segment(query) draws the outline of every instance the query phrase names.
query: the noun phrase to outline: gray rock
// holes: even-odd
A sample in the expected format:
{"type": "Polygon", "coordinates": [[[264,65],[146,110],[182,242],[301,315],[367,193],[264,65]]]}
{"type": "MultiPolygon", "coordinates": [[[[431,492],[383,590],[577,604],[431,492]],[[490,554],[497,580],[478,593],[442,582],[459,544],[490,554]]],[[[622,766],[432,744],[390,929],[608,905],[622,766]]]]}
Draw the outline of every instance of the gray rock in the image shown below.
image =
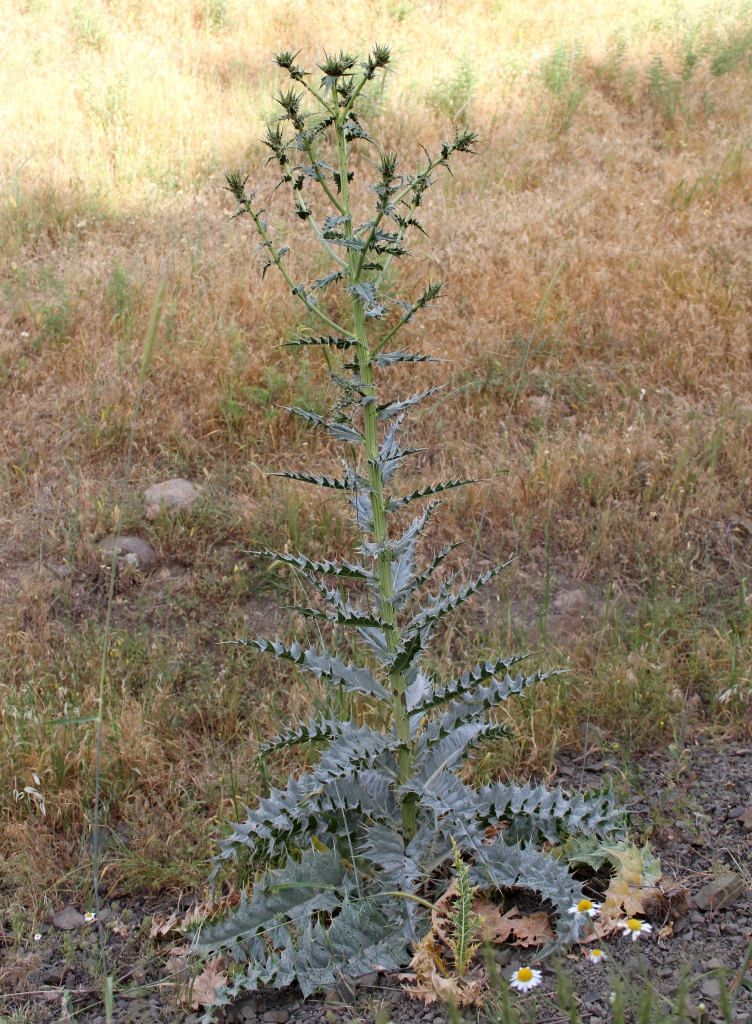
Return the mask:
{"type": "Polygon", "coordinates": [[[265,1012],[262,1019],[269,1024],[285,1024],[289,1019],[289,1015],[287,1011],[283,1009],[278,1009],[265,1012]]]}
{"type": "Polygon", "coordinates": [[[744,882],[740,875],[734,872],[727,872],[700,890],[694,897],[694,903],[698,909],[704,911],[721,909],[730,905],[742,895],[745,889],[744,882]]]}
{"type": "MultiPolygon", "coordinates": [[[[157,564],[157,555],[149,543],[136,536],[122,536],[118,539],[117,550],[118,557],[124,556],[135,556],[139,569],[151,569],[157,564]]],[[[115,546],[113,538],[109,538],[100,543],[100,550],[107,559],[111,558],[115,546]]]]}
{"type": "Polygon", "coordinates": [[[366,988],[374,987],[378,984],[379,978],[378,972],[371,972],[373,973],[366,974],[359,977],[358,982],[359,986],[366,988]]]}
{"type": "Polygon", "coordinates": [[[709,978],[704,981],[700,989],[705,997],[715,1000],[718,999],[720,995],[720,986],[718,980],[714,978],[709,978]]]}
{"type": "Polygon", "coordinates": [[[587,592],[583,589],[577,589],[575,590],[559,592],[552,602],[552,609],[556,614],[584,616],[590,613],[591,609],[591,602],[587,592]]]}
{"type": "Polygon", "coordinates": [[[151,520],[155,520],[162,510],[175,511],[190,508],[200,496],[199,490],[190,482],[180,477],[150,486],[144,493],[144,499],[146,506],[146,517],[151,520]]]}
{"type": "Polygon", "coordinates": [[[44,984],[58,987],[61,986],[67,974],[68,970],[66,966],[58,966],[50,969],[43,974],[42,979],[44,984]]]}
{"type": "Polygon", "coordinates": [[[53,917],[53,925],[60,930],[76,930],[84,927],[86,923],[84,916],[73,906],[68,906],[53,917]]]}

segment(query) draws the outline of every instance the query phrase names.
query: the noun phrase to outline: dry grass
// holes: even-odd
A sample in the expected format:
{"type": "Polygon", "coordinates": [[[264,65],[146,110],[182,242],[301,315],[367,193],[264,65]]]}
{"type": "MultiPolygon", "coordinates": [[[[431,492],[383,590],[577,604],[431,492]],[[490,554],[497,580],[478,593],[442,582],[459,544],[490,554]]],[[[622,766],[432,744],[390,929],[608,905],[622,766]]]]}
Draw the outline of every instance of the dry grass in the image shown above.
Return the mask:
{"type": "MultiPolygon", "coordinates": [[[[91,724],[44,724],[94,714],[105,591],[95,545],[113,525],[145,325],[157,279],[166,275],[171,295],[143,404],[125,528],[150,539],[164,565],[153,578],[120,581],[109,681],[104,787],[107,814],[132,826],[128,847],[108,868],[111,884],[198,885],[215,829],[258,791],[257,738],[297,711],[335,698],[217,641],[253,630],[286,630],[292,580],[268,572],[248,552],[262,545],[344,552],[354,540],[335,503],[265,478],[263,470],[303,462],[323,468],[334,455],[275,408],[299,399],[324,405],[327,387],[318,361],[291,357],[277,346],[297,322],[279,281],[258,274],[247,224],[230,221],[218,169],[242,162],[268,184],[255,136],[273,81],[266,54],[279,43],[359,45],[364,26],[391,42],[413,78],[398,76],[372,112],[388,145],[415,157],[417,137],[435,146],[451,114],[466,105],[483,135],[479,156],[433,192],[403,285],[411,293],[433,275],[448,280],[447,299],[413,329],[414,341],[448,361],[420,377],[448,383],[435,410],[414,421],[413,438],[424,448],[415,478],[457,473],[488,480],[508,426],[476,564],[520,553],[503,586],[476,612],[452,623],[440,663],[533,639],[545,661],[569,664],[571,675],[532,696],[513,720],[519,743],[481,759],[480,771],[548,770],[556,744],[578,743],[586,716],[612,741],[635,748],[693,729],[744,729],[744,703],[716,701],[734,683],[748,689],[752,394],[750,299],[749,41],[752,25],[743,9],[632,5],[564,3],[508,8],[488,3],[351,5],[348,12],[293,3],[266,3],[263,19],[241,3],[2,4],[6,32],[0,76],[2,141],[0,377],[5,415],[0,426],[0,544],[2,848],[28,900],[69,871],[83,883],[93,782],[91,724]],[[204,502],[190,515],[144,521],[140,491],[168,476],[186,476],[205,485],[204,502]],[[597,606],[583,633],[556,638],[546,631],[551,596],[574,585],[588,588],[597,606]],[[538,304],[558,269],[558,278],[524,362],[538,304]],[[475,94],[459,61],[464,53],[476,63],[475,94]],[[27,785],[45,795],[43,816],[27,785]]],[[[473,538],[487,491],[479,485],[448,503],[437,540],[473,538]]],[[[304,238],[293,263],[301,279],[319,266],[314,246],[304,238]]],[[[276,202],[272,220],[296,245],[304,229],[276,202]]]]}

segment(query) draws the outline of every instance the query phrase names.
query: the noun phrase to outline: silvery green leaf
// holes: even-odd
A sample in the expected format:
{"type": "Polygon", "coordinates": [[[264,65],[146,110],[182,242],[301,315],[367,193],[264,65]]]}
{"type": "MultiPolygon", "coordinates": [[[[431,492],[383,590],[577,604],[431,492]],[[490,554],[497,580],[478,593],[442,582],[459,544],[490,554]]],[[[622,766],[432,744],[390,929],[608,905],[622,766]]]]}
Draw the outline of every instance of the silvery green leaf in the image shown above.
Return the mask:
{"type": "Polygon", "coordinates": [[[439,595],[430,601],[428,606],[424,608],[407,624],[406,631],[408,633],[421,628],[429,622],[435,622],[467,601],[493,578],[511,563],[505,563],[479,576],[477,580],[455,593],[447,595],[441,587],[439,595]]]}
{"type": "Polygon", "coordinates": [[[384,484],[386,484],[393,474],[399,468],[404,457],[418,452],[423,449],[405,448],[401,447],[397,439],[397,435],[404,419],[404,415],[398,417],[386,432],[379,450],[379,455],[377,464],[384,484]]]}
{"type": "Polygon", "coordinates": [[[433,356],[401,351],[396,351],[391,353],[380,353],[373,357],[372,362],[382,368],[384,368],[402,362],[441,362],[443,361],[433,356]]]}
{"type": "Polygon", "coordinates": [[[288,730],[282,733],[273,740],[266,743],[259,749],[259,757],[293,746],[300,744],[333,740],[341,732],[341,723],[335,719],[319,719],[309,718],[308,724],[301,724],[296,730],[288,730]]]}
{"type": "Polygon", "coordinates": [[[433,684],[431,679],[422,672],[419,669],[414,680],[405,690],[406,710],[412,711],[421,706],[422,702],[427,701],[433,693],[433,684]]]}
{"type": "Polygon", "coordinates": [[[385,634],[383,630],[379,628],[358,628],[358,633],[375,656],[382,664],[387,665],[393,662],[394,658],[394,654],[389,651],[385,634]]]}
{"type": "Polygon", "coordinates": [[[399,539],[389,544],[389,548],[395,557],[399,558],[404,553],[410,550],[424,530],[431,516],[440,506],[442,502],[434,501],[425,506],[421,514],[415,518],[399,539]]]}
{"type": "Polygon", "coordinates": [[[336,779],[349,777],[356,769],[373,769],[379,757],[392,752],[399,746],[398,740],[390,734],[370,729],[366,726],[356,727],[352,722],[344,723],[339,736],[323,751],[311,774],[316,779],[323,783],[336,779]]]}
{"type": "Polygon", "coordinates": [[[352,627],[380,627],[384,622],[379,616],[354,608],[348,604],[337,608],[332,612],[323,611],[301,606],[295,606],[292,610],[307,618],[317,619],[352,627]]]}
{"type": "Polygon", "coordinates": [[[393,512],[407,504],[420,499],[438,494],[459,487],[478,482],[473,479],[465,479],[455,478],[449,481],[436,483],[416,490],[406,495],[389,500],[387,504],[387,512],[393,512]]]}
{"type": "Polygon", "coordinates": [[[461,726],[453,733],[445,737],[431,747],[426,749],[416,758],[413,777],[405,783],[405,791],[413,791],[414,787],[430,787],[432,780],[445,770],[459,764],[467,751],[483,731],[484,722],[473,722],[461,726]]]}
{"type": "Polygon", "coordinates": [[[343,338],[328,336],[324,337],[298,337],[287,342],[283,343],[283,347],[324,346],[334,347],[338,349],[345,349],[357,346],[357,338],[343,338]]]}
{"type": "Polygon", "coordinates": [[[327,810],[335,811],[343,809],[347,811],[357,810],[366,818],[387,823],[391,832],[399,828],[400,806],[392,791],[393,778],[381,769],[374,768],[358,771],[347,777],[323,785],[320,801],[322,807],[327,810]]]}
{"type": "Polygon", "coordinates": [[[364,306],[369,307],[377,305],[377,297],[374,285],[370,282],[363,282],[350,285],[347,290],[355,295],[362,302],[364,306]]]}
{"type": "MultiPolygon", "coordinates": [[[[521,694],[529,687],[548,678],[555,673],[549,672],[534,672],[526,677],[519,673],[515,678],[508,673],[502,678],[493,677],[488,687],[479,686],[474,689],[464,689],[459,699],[451,700],[449,707],[439,721],[442,732],[450,730],[460,722],[468,720],[500,704],[511,696],[521,694]]],[[[446,701],[450,685],[443,687],[436,691],[427,703],[435,708],[446,701]]],[[[429,708],[422,707],[418,710],[425,712],[429,708]]],[[[463,687],[468,683],[463,676],[463,687]]]]}
{"type": "MultiPolygon", "coordinates": [[[[305,472],[293,472],[285,471],[270,473],[269,475],[312,484],[322,487],[343,490],[352,490],[355,480],[346,478],[334,478],[327,475],[318,476],[305,472]]],[[[364,491],[370,492],[368,481],[361,477],[357,477],[357,486],[364,491]]]]}
{"type": "MultiPolygon", "coordinates": [[[[530,655],[514,655],[507,657],[500,657],[475,666],[471,671],[467,671],[460,677],[453,680],[445,686],[437,688],[432,698],[421,706],[420,710],[427,711],[439,706],[447,701],[469,694],[474,695],[481,683],[493,678],[502,671],[507,677],[510,669],[530,655]]],[[[470,696],[469,700],[474,700],[475,696],[470,696]]]]}
{"type": "Polygon", "coordinates": [[[324,277],[316,280],[311,286],[311,290],[320,290],[340,280],[345,277],[345,273],[342,271],[335,271],[324,277]]]}
{"type": "MultiPolygon", "coordinates": [[[[236,642],[245,646],[253,646],[262,652],[272,653],[279,659],[287,660],[320,678],[328,678],[348,691],[359,692],[385,700],[390,700],[390,695],[381,684],[376,681],[369,669],[346,664],[338,657],[332,657],[325,651],[320,655],[310,646],[305,652],[297,642],[288,647],[279,640],[271,641],[260,638],[254,640],[242,640],[236,642]]],[[[361,617],[370,624],[372,620],[361,617]]],[[[358,617],[354,614],[352,618],[358,621],[358,617]]]]}
{"type": "Polygon", "coordinates": [[[362,493],[357,493],[355,497],[349,499],[349,502],[354,512],[354,519],[356,524],[359,529],[369,533],[373,533],[373,523],[372,508],[369,491],[362,493]]]}
{"type": "Polygon", "coordinates": [[[360,565],[347,562],[342,563],[326,561],[320,562],[309,559],[303,555],[295,555],[284,552],[274,552],[267,549],[250,552],[255,555],[262,555],[277,561],[281,561],[294,566],[303,573],[319,573],[323,575],[331,575],[343,578],[359,579],[365,581],[372,579],[373,573],[360,565]]]}
{"type": "Polygon", "coordinates": [[[418,404],[426,398],[442,390],[443,386],[429,387],[405,400],[388,403],[379,407],[379,419],[383,421],[400,414],[406,409],[418,404]]]}
{"type": "Polygon", "coordinates": [[[353,443],[359,443],[363,441],[363,436],[350,422],[337,422],[327,423],[324,418],[314,412],[297,407],[283,407],[283,409],[297,416],[314,425],[322,427],[337,439],[353,443]]]}
{"type": "Polygon", "coordinates": [[[251,900],[241,902],[225,919],[204,925],[196,934],[194,944],[205,956],[222,950],[231,953],[236,945],[259,936],[275,936],[282,930],[284,920],[295,921],[307,917],[317,910],[332,910],[341,905],[344,896],[354,888],[354,879],[337,854],[310,851],[303,854],[299,861],[289,859],[283,869],[268,871],[255,886],[251,900]]]}
{"type": "Polygon", "coordinates": [[[349,222],[351,217],[347,216],[327,216],[323,223],[323,230],[328,231],[332,230],[349,222]]]}

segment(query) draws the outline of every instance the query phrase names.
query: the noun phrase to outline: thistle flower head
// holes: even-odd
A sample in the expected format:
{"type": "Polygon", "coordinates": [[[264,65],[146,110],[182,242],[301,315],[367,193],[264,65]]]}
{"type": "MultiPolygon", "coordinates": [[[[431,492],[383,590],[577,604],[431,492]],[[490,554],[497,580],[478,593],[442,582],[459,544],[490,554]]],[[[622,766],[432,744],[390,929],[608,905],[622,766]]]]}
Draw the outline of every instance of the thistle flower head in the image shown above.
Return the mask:
{"type": "Polygon", "coordinates": [[[325,52],[323,61],[316,65],[322,72],[321,87],[325,92],[335,90],[338,86],[341,78],[349,73],[357,62],[357,56],[341,51],[336,55],[330,55],[325,52]]]}
{"type": "Polygon", "coordinates": [[[302,81],[304,76],[308,74],[304,69],[296,66],[294,62],[300,51],[295,53],[290,50],[278,53],[273,55],[274,62],[281,68],[287,70],[291,78],[297,81],[302,81]]]}

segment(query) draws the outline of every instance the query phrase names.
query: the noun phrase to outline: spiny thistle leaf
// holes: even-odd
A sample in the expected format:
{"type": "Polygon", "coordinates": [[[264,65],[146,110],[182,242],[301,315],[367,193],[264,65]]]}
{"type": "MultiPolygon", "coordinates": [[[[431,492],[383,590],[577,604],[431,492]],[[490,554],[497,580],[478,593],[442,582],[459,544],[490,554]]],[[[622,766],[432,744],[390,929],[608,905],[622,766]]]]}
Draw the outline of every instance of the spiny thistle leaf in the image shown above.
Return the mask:
{"type": "Polygon", "coordinates": [[[412,502],[426,497],[430,497],[443,492],[477,482],[476,480],[471,478],[465,479],[455,478],[451,480],[430,485],[416,490],[406,495],[389,500],[386,507],[388,512],[393,512],[406,505],[412,502]]]}
{"type": "Polygon", "coordinates": [[[332,657],[325,651],[318,655],[312,647],[304,651],[297,642],[288,647],[279,640],[269,641],[262,638],[236,641],[239,645],[256,647],[259,651],[274,654],[276,658],[289,661],[301,668],[312,673],[320,678],[327,678],[351,692],[358,692],[382,699],[389,700],[389,693],[373,676],[368,668],[359,668],[350,664],[346,664],[338,657],[332,657]]]}
{"type": "Polygon", "coordinates": [[[282,347],[328,346],[343,350],[357,345],[357,339],[327,336],[319,337],[311,337],[301,336],[284,343],[282,347]]]}
{"type": "Polygon", "coordinates": [[[304,575],[318,573],[324,576],[330,575],[339,577],[369,581],[373,579],[373,573],[360,565],[347,562],[314,561],[303,555],[295,555],[285,552],[275,552],[265,549],[251,552],[252,554],[266,556],[274,562],[278,561],[293,566],[304,575]]]}
{"type": "Polygon", "coordinates": [[[378,411],[379,419],[383,421],[398,415],[413,406],[419,404],[426,398],[438,393],[444,385],[436,387],[429,387],[405,400],[392,402],[378,407],[378,411]]]}

